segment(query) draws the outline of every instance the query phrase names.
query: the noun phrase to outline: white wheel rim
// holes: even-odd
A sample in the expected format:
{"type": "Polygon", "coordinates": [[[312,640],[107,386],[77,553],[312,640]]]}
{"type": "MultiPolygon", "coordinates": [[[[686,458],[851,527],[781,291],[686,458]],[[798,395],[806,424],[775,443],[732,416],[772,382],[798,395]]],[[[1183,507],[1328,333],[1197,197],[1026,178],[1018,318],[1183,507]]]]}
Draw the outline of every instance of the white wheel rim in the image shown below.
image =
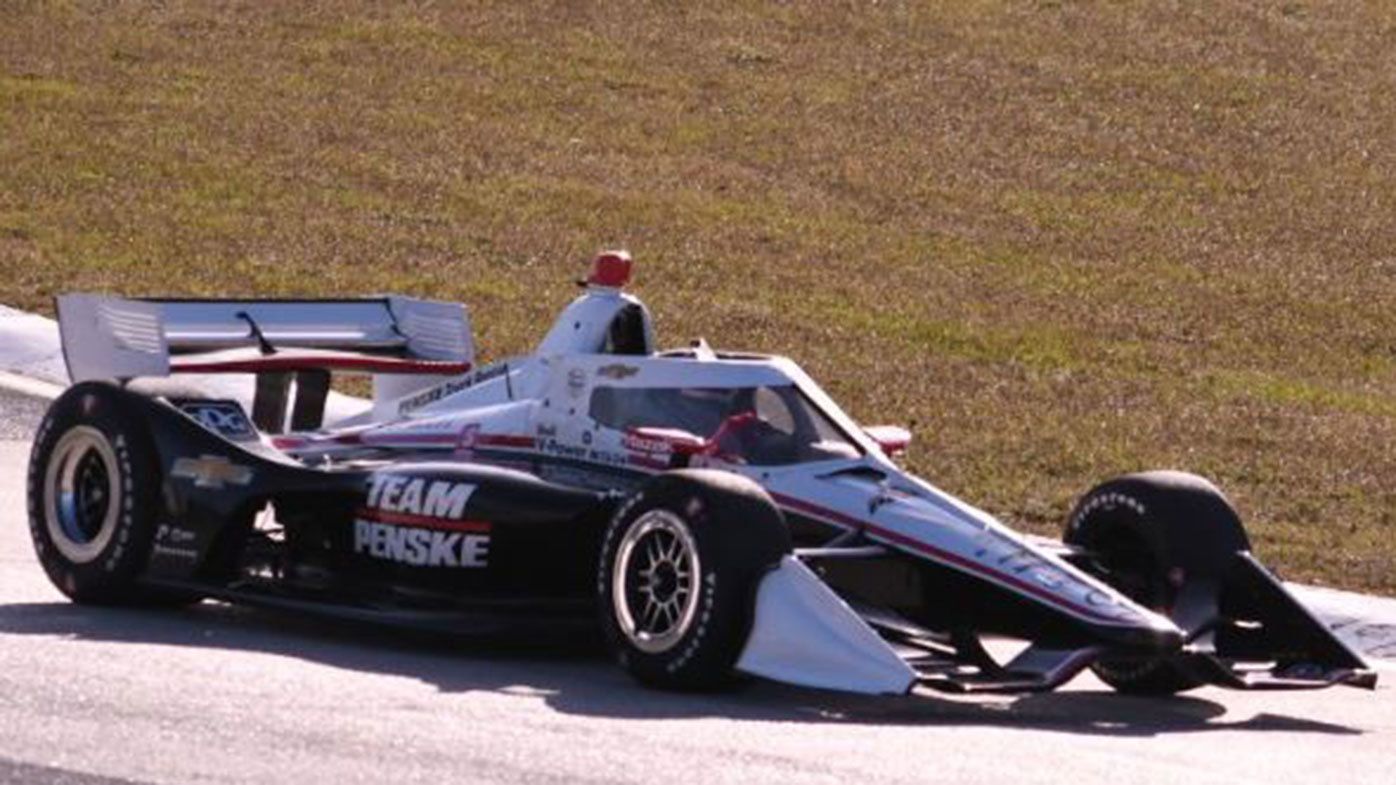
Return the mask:
{"type": "Polygon", "coordinates": [[[677,645],[692,627],[698,605],[701,571],[696,543],[686,523],[677,515],[667,510],[655,509],[642,514],[625,532],[618,547],[611,583],[611,597],[616,618],[621,631],[636,648],[650,654],[662,653],[677,645]]]}
{"type": "Polygon", "coordinates": [[[87,563],[96,559],[107,547],[115,532],[123,501],[118,460],[109,440],[102,432],[89,426],[76,426],[65,433],[53,448],[45,474],[44,491],[46,527],[53,546],[72,563],[87,563]]]}

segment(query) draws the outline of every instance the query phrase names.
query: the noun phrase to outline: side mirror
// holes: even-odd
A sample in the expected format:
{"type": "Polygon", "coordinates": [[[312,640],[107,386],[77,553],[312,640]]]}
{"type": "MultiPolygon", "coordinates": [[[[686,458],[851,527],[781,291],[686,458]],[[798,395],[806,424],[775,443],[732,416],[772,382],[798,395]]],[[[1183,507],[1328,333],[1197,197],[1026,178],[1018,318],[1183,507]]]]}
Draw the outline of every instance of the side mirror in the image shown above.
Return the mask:
{"type": "Polygon", "coordinates": [[[906,451],[912,439],[912,434],[908,429],[893,425],[865,426],[864,431],[888,457],[894,458],[903,455],[906,451]]]}

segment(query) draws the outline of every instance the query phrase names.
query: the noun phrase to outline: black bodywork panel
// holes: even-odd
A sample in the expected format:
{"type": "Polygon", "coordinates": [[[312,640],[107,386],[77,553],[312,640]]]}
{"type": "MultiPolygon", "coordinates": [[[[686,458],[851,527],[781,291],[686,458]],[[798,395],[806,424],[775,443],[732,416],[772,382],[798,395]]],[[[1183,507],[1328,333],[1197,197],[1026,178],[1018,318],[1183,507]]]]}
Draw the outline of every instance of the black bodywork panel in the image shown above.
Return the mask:
{"type": "Polygon", "coordinates": [[[527,472],[476,463],[424,460],[309,468],[257,443],[230,442],[166,403],[133,395],[144,408],[161,461],[163,505],[146,577],[154,583],[197,585],[216,595],[274,590],[279,597],[301,593],[316,600],[444,611],[504,603],[511,608],[574,607],[591,603],[601,533],[618,499],[610,494],[554,484],[527,472]]]}

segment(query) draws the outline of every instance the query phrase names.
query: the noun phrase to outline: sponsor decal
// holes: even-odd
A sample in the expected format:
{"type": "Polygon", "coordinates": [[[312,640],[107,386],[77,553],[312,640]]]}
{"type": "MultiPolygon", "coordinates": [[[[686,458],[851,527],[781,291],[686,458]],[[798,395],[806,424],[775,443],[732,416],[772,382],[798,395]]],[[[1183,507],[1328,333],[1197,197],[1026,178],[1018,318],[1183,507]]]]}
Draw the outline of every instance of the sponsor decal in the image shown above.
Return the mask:
{"type": "Polygon", "coordinates": [[[364,432],[359,438],[362,443],[368,446],[379,446],[398,447],[414,445],[458,445],[472,427],[478,432],[479,424],[465,420],[460,416],[443,416],[393,423],[364,432]]]}
{"type": "Polygon", "coordinates": [[[646,453],[628,446],[622,451],[594,445],[595,437],[591,432],[583,432],[581,436],[581,444],[566,441],[553,437],[538,438],[534,446],[544,455],[572,461],[578,461],[636,470],[663,470],[669,468],[668,454],[646,453]]]}
{"type": "Polygon", "coordinates": [[[477,423],[472,423],[466,425],[461,429],[457,443],[457,447],[461,450],[466,451],[472,450],[478,442],[481,426],[477,423]]]}
{"type": "Polygon", "coordinates": [[[629,464],[629,456],[625,453],[596,448],[589,445],[568,444],[557,439],[544,439],[537,445],[544,454],[560,458],[621,466],[629,464]]]}
{"type": "Polygon", "coordinates": [[[639,452],[664,454],[672,451],[672,446],[667,440],[644,436],[630,432],[623,436],[623,446],[627,449],[639,452]]]}
{"type": "Polygon", "coordinates": [[[703,578],[701,603],[702,613],[698,617],[696,627],[689,642],[674,659],[665,665],[666,671],[672,674],[676,672],[687,664],[699,650],[704,639],[707,635],[715,602],[717,576],[716,572],[710,572],[703,578]]]}
{"type": "Polygon", "coordinates": [[[422,567],[478,568],[487,566],[491,526],[489,522],[465,520],[465,508],[477,488],[474,484],[384,473],[372,476],[365,505],[354,522],[354,552],[376,559],[422,567]]]}
{"type": "Polygon", "coordinates": [[[354,524],[354,551],[377,559],[415,566],[432,567],[479,568],[487,566],[490,537],[486,535],[472,535],[459,532],[446,532],[357,519],[354,524]]]}
{"type": "Polygon", "coordinates": [[[194,531],[181,527],[162,524],[157,527],[156,541],[173,544],[187,544],[193,542],[197,536],[194,531]]]}
{"type": "Polygon", "coordinates": [[[224,400],[213,401],[207,400],[176,400],[175,404],[178,409],[204,427],[230,440],[237,441],[253,439],[256,435],[255,430],[239,403],[234,401],[224,400]]]}
{"type": "Polygon", "coordinates": [[[402,423],[398,423],[374,429],[365,434],[365,438],[371,439],[382,437],[398,437],[402,438],[443,436],[448,435],[453,437],[461,431],[463,424],[459,418],[445,417],[433,417],[402,423]]]}
{"type": "Polygon", "coordinates": [[[585,460],[588,454],[588,449],[582,446],[570,445],[554,438],[550,438],[542,441],[539,446],[543,453],[562,458],[585,460]]]}
{"type": "Polygon", "coordinates": [[[1083,520],[1091,513],[1098,509],[1105,510],[1111,510],[1121,507],[1128,508],[1137,515],[1142,517],[1146,514],[1147,508],[1142,502],[1129,495],[1117,492],[1110,492],[1095,496],[1078,510],[1069,523],[1068,528],[1073,532],[1078,530],[1083,520]]]}
{"type": "Polygon", "coordinates": [[[579,398],[584,392],[586,385],[586,375],[585,371],[579,368],[570,369],[567,375],[567,385],[569,394],[574,398],[579,398]]]}
{"type": "Polygon", "coordinates": [[[640,371],[637,366],[615,363],[599,367],[596,372],[598,377],[611,379],[619,381],[635,375],[640,371]]]}
{"type": "Polygon", "coordinates": [[[170,472],[171,477],[191,480],[196,488],[222,489],[228,485],[247,486],[252,480],[255,474],[251,468],[233,463],[223,456],[203,455],[198,458],[182,457],[176,460],[170,472]]]}
{"type": "Polygon", "coordinates": [[[134,490],[132,464],[129,446],[124,435],[118,435],[113,444],[120,467],[120,473],[122,480],[122,497],[121,520],[119,524],[119,532],[116,537],[117,543],[104,563],[102,568],[109,573],[115,572],[126,548],[133,526],[133,503],[132,499],[134,490]]]}
{"type": "Polygon", "coordinates": [[[1139,614],[1119,601],[1118,597],[1111,591],[1100,589],[1081,581],[1059,566],[1045,559],[1035,552],[992,529],[984,529],[976,539],[977,549],[974,554],[975,558],[994,567],[998,572],[1041,587],[1053,593],[1083,603],[1091,612],[1116,621],[1134,622],[1142,620],[1139,614]]]}
{"type": "Polygon", "coordinates": [[[477,487],[472,484],[390,474],[377,474],[372,477],[367,502],[367,508],[390,512],[399,512],[430,517],[459,520],[463,515],[465,506],[477,487]]]}
{"type": "Polygon", "coordinates": [[[773,492],[772,496],[782,506],[846,528],[862,529],[875,537],[918,551],[939,562],[960,566],[995,581],[1012,586],[1073,614],[1115,624],[1133,624],[1145,621],[1147,617],[1111,590],[1074,576],[1064,568],[992,528],[981,529],[975,540],[976,550],[967,556],[943,549],[925,541],[794,497],[773,492]]]}
{"type": "Polygon", "coordinates": [[[467,376],[447,382],[419,393],[401,401],[398,406],[398,414],[406,414],[434,403],[456,393],[500,376],[507,372],[508,365],[502,363],[497,363],[481,369],[467,376]]]}
{"type": "Polygon", "coordinates": [[[189,561],[196,561],[200,554],[194,544],[197,536],[194,531],[180,527],[162,524],[157,527],[155,542],[152,549],[153,554],[169,556],[189,561]]]}

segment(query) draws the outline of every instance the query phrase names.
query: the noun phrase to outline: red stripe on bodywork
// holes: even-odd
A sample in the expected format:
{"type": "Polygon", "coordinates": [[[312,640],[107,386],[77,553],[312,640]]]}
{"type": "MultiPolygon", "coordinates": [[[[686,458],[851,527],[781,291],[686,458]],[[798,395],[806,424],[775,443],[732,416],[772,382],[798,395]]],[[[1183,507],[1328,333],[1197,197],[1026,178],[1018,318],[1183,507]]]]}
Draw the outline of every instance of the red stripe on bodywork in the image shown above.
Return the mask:
{"type": "Polygon", "coordinates": [[[501,434],[480,434],[475,441],[475,445],[532,448],[535,444],[535,438],[528,436],[501,434]]]}
{"type": "Polygon", "coordinates": [[[834,510],[829,509],[806,502],[800,499],[772,492],[771,494],[775,501],[782,505],[792,507],[800,511],[828,519],[840,525],[856,528],[873,528],[872,524],[834,510]]]}
{"type": "MultiPolygon", "coordinates": [[[[458,443],[462,437],[456,433],[413,433],[409,432],[379,433],[370,431],[335,435],[321,438],[299,439],[295,437],[273,437],[273,445],[283,449],[296,449],[327,443],[346,445],[362,445],[372,447],[386,447],[409,446],[421,444],[443,444],[452,445],[458,443]]],[[[536,445],[533,437],[502,434],[478,435],[471,446],[493,446],[531,448],[536,445]]]]}
{"type": "Polygon", "coordinates": [[[343,356],[283,357],[272,356],[245,360],[175,362],[171,364],[171,371],[182,373],[250,373],[307,370],[355,370],[369,373],[400,374],[461,375],[472,369],[471,363],[370,357],[354,355],[343,356]]]}
{"type": "Polygon", "coordinates": [[[435,517],[365,508],[361,508],[356,512],[357,517],[383,523],[418,528],[479,533],[487,533],[491,531],[491,523],[486,521],[444,519],[435,517]]]}
{"type": "Polygon", "coordinates": [[[666,470],[670,467],[670,463],[666,460],[662,460],[642,455],[634,454],[628,454],[627,459],[629,465],[655,470],[666,470]]]}
{"type": "Polygon", "coordinates": [[[433,443],[453,444],[459,440],[458,434],[452,433],[407,433],[365,434],[362,440],[367,446],[392,446],[398,444],[433,443]]]}

